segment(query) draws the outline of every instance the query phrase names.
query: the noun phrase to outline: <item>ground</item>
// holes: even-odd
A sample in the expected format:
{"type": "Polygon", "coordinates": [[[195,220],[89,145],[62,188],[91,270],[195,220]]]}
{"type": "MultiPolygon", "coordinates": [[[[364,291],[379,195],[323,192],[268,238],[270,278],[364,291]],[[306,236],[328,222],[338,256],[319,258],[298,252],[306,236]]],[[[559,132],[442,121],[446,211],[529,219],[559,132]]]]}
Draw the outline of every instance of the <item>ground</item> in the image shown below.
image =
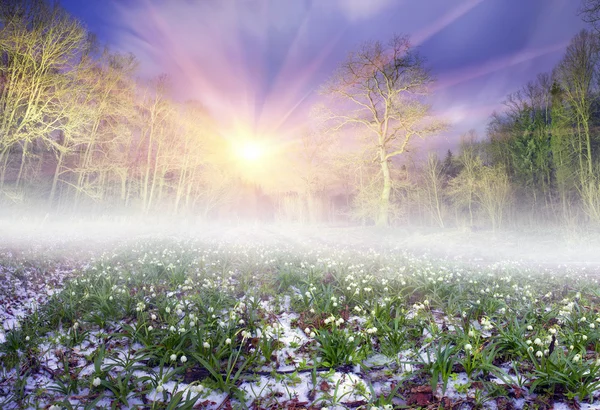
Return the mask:
{"type": "Polygon", "coordinates": [[[37,220],[4,226],[0,264],[0,322],[0,408],[290,408],[459,408],[598,408],[600,380],[600,255],[593,235],[545,233],[524,235],[453,230],[413,231],[394,229],[240,225],[236,224],[157,223],[146,225],[106,220],[69,224],[37,220]]]}

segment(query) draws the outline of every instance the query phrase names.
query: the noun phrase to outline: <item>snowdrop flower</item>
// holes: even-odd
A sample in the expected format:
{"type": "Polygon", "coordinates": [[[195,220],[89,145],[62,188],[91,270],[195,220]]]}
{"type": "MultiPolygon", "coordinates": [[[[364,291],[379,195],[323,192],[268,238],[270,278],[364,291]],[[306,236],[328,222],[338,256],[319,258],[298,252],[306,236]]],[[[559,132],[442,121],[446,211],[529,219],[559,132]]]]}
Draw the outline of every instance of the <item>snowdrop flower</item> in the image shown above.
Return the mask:
{"type": "Polygon", "coordinates": [[[470,352],[472,349],[472,345],[468,343],[464,345],[464,347],[465,351],[470,352]]]}
{"type": "Polygon", "coordinates": [[[582,340],[586,341],[588,339],[587,335],[582,335],[582,340]]]}
{"type": "Polygon", "coordinates": [[[225,340],[225,344],[228,345],[232,344],[231,343],[231,339],[229,338],[228,338],[225,340]]]}
{"type": "Polygon", "coordinates": [[[30,341],[30,336],[26,336],[25,340],[28,341],[30,341]]]}
{"type": "Polygon", "coordinates": [[[535,355],[537,356],[535,357],[541,358],[543,356],[543,352],[541,351],[537,351],[535,355]]]}
{"type": "Polygon", "coordinates": [[[162,393],[164,390],[164,388],[162,384],[159,384],[156,388],[156,392],[158,393],[162,393]]]}
{"type": "Polygon", "coordinates": [[[550,334],[554,334],[552,335],[556,334],[557,331],[556,328],[550,328],[549,330],[550,334]]]}
{"type": "Polygon", "coordinates": [[[152,331],[153,330],[153,326],[149,326],[148,329],[148,331],[152,331]]]}
{"type": "Polygon", "coordinates": [[[528,331],[532,331],[533,330],[533,326],[532,325],[528,325],[527,328],[528,331]]]}
{"type": "Polygon", "coordinates": [[[184,355],[182,355],[180,359],[180,362],[183,363],[187,362],[187,357],[184,355]]]}
{"type": "Polygon", "coordinates": [[[309,334],[310,332],[310,328],[308,327],[307,326],[304,330],[305,334],[309,334]]]}
{"type": "Polygon", "coordinates": [[[158,317],[154,314],[152,314],[151,317],[152,320],[156,320],[157,318],[158,317]]]}
{"type": "Polygon", "coordinates": [[[595,324],[594,323],[590,323],[589,326],[592,330],[593,329],[595,328],[595,324]]]}
{"type": "Polygon", "coordinates": [[[194,393],[200,393],[204,390],[204,386],[202,385],[194,385],[190,387],[190,390],[194,393]]]}
{"type": "Polygon", "coordinates": [[[336,325],[339,326],[344,323],[344,319],[342,318],[340,318],[336,320],[336,325]]]}
{"type": "Polygon", "coordinates": [[[369,334],[372,334],[377,332],[377,328],[375,327],[373,327],[368,329],[365,331],[369,334]]]}
{"type": "Polygon", "coordinates": [[[540,338],[536,338],[534,341],[534,345],[535,344],[539,346],[543,345],[542,344],[542,342],[540,338]]]}
{"type": "Polygon", "coordinates": [[[203,347],[207,349],[211,348],[210,347],[210,343],[205,341],[203,344],[203,347]]]}
{"type": "Polygon", "coordinates": [[[98,377],[97,377],[93,379],[92,384],[94,387],[98,387],[101,383],[101,379],[98,377]]]}
{"type": "Polygon", "coordinates": [[[575,363],[579,362],[581,360],[581,356],[580,354],[576,354],[573,358],[572,361],[575,363]]]}
{"type": "Polygon", "coordinates": [[[170,360],[172,361],[176,361],[177,359],[177,355],[175,354],[171,354],[170,356],[170,360]]]}
{"type": "Polygon", "coordinates": [[[355,340],[353,336],[349,336],[348,339],[349,342],[351,343],[355,340]]]}
{"type": "Polygon", "coordinates": [[[475,332],[473,330],[469,330],[468,335],[469,337],[473,337],[475,336],[475,332]]]}

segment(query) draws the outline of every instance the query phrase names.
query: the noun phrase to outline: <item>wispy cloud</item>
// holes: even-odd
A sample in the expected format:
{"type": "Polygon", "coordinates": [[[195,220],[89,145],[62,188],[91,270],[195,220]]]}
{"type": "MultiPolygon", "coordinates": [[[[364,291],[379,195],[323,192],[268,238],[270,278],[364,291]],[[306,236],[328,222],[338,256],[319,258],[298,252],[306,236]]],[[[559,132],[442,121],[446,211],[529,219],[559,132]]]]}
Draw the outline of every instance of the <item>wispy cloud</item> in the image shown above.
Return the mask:
{"type": "Polygon", "coordinates": [[[337,0],[337,6],[347,19],[353,22],[370,18],[377,15],[393,5],[399,3],[399,0],[337,0]]]}

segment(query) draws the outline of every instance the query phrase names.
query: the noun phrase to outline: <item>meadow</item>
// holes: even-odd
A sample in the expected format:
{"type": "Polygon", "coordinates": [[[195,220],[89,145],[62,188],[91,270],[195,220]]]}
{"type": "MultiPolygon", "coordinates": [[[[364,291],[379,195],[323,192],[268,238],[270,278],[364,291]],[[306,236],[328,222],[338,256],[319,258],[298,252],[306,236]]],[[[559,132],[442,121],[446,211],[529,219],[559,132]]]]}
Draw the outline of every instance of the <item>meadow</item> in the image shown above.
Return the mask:
{"type": "Polygon", "coordinates": [[[412,254],[397,247],[346,246],[214,241],[150,237],[119,243],[92,257],[53,261],[34,249],[26,252],[4,251],[0,253],[0,318],[5,328],[0,334],[0,409],[91,409],[95,408],[136,409],[397,409],[401,408],[446,409],[505,409],[598,408],[600,401],[600,284],[595,269],[567,266],[542,267],[515,262],[479,262],[412,254]]]}

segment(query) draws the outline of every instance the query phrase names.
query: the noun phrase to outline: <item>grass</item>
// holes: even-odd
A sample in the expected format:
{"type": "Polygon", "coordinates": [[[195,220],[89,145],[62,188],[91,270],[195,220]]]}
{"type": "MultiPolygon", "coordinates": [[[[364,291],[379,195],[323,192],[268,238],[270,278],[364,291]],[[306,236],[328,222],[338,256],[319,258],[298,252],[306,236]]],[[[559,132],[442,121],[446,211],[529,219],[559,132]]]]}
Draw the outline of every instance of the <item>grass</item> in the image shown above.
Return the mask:
{"type": "MultiPolygon", "coordinates": [[[[597,278],[581,270],[536,270],[510,262],[481,267],[444,260],[417,258],[397,250],[371,250],[223,244],[208,244],[193,240],[149,240],[118,246],[72,273],[55,294],[21,320],[20,327],[7,331],[4,343],[0,344],[0,408],[194,408],[295,408],[304,407],[400,408],[404,406],[439,407],[452,403],[470,408],[485,407],[489,402],[522,398],[531,409],[553,401],[594,402],[600,383],[600,288],[597,278]],[[453,383],[458,374],[466,374],[467,383],[453,383]]],[[[1,267],[16,271],[20,278],[49,269],[48,260],[18,260],[4,254],[1,267]]]]}

